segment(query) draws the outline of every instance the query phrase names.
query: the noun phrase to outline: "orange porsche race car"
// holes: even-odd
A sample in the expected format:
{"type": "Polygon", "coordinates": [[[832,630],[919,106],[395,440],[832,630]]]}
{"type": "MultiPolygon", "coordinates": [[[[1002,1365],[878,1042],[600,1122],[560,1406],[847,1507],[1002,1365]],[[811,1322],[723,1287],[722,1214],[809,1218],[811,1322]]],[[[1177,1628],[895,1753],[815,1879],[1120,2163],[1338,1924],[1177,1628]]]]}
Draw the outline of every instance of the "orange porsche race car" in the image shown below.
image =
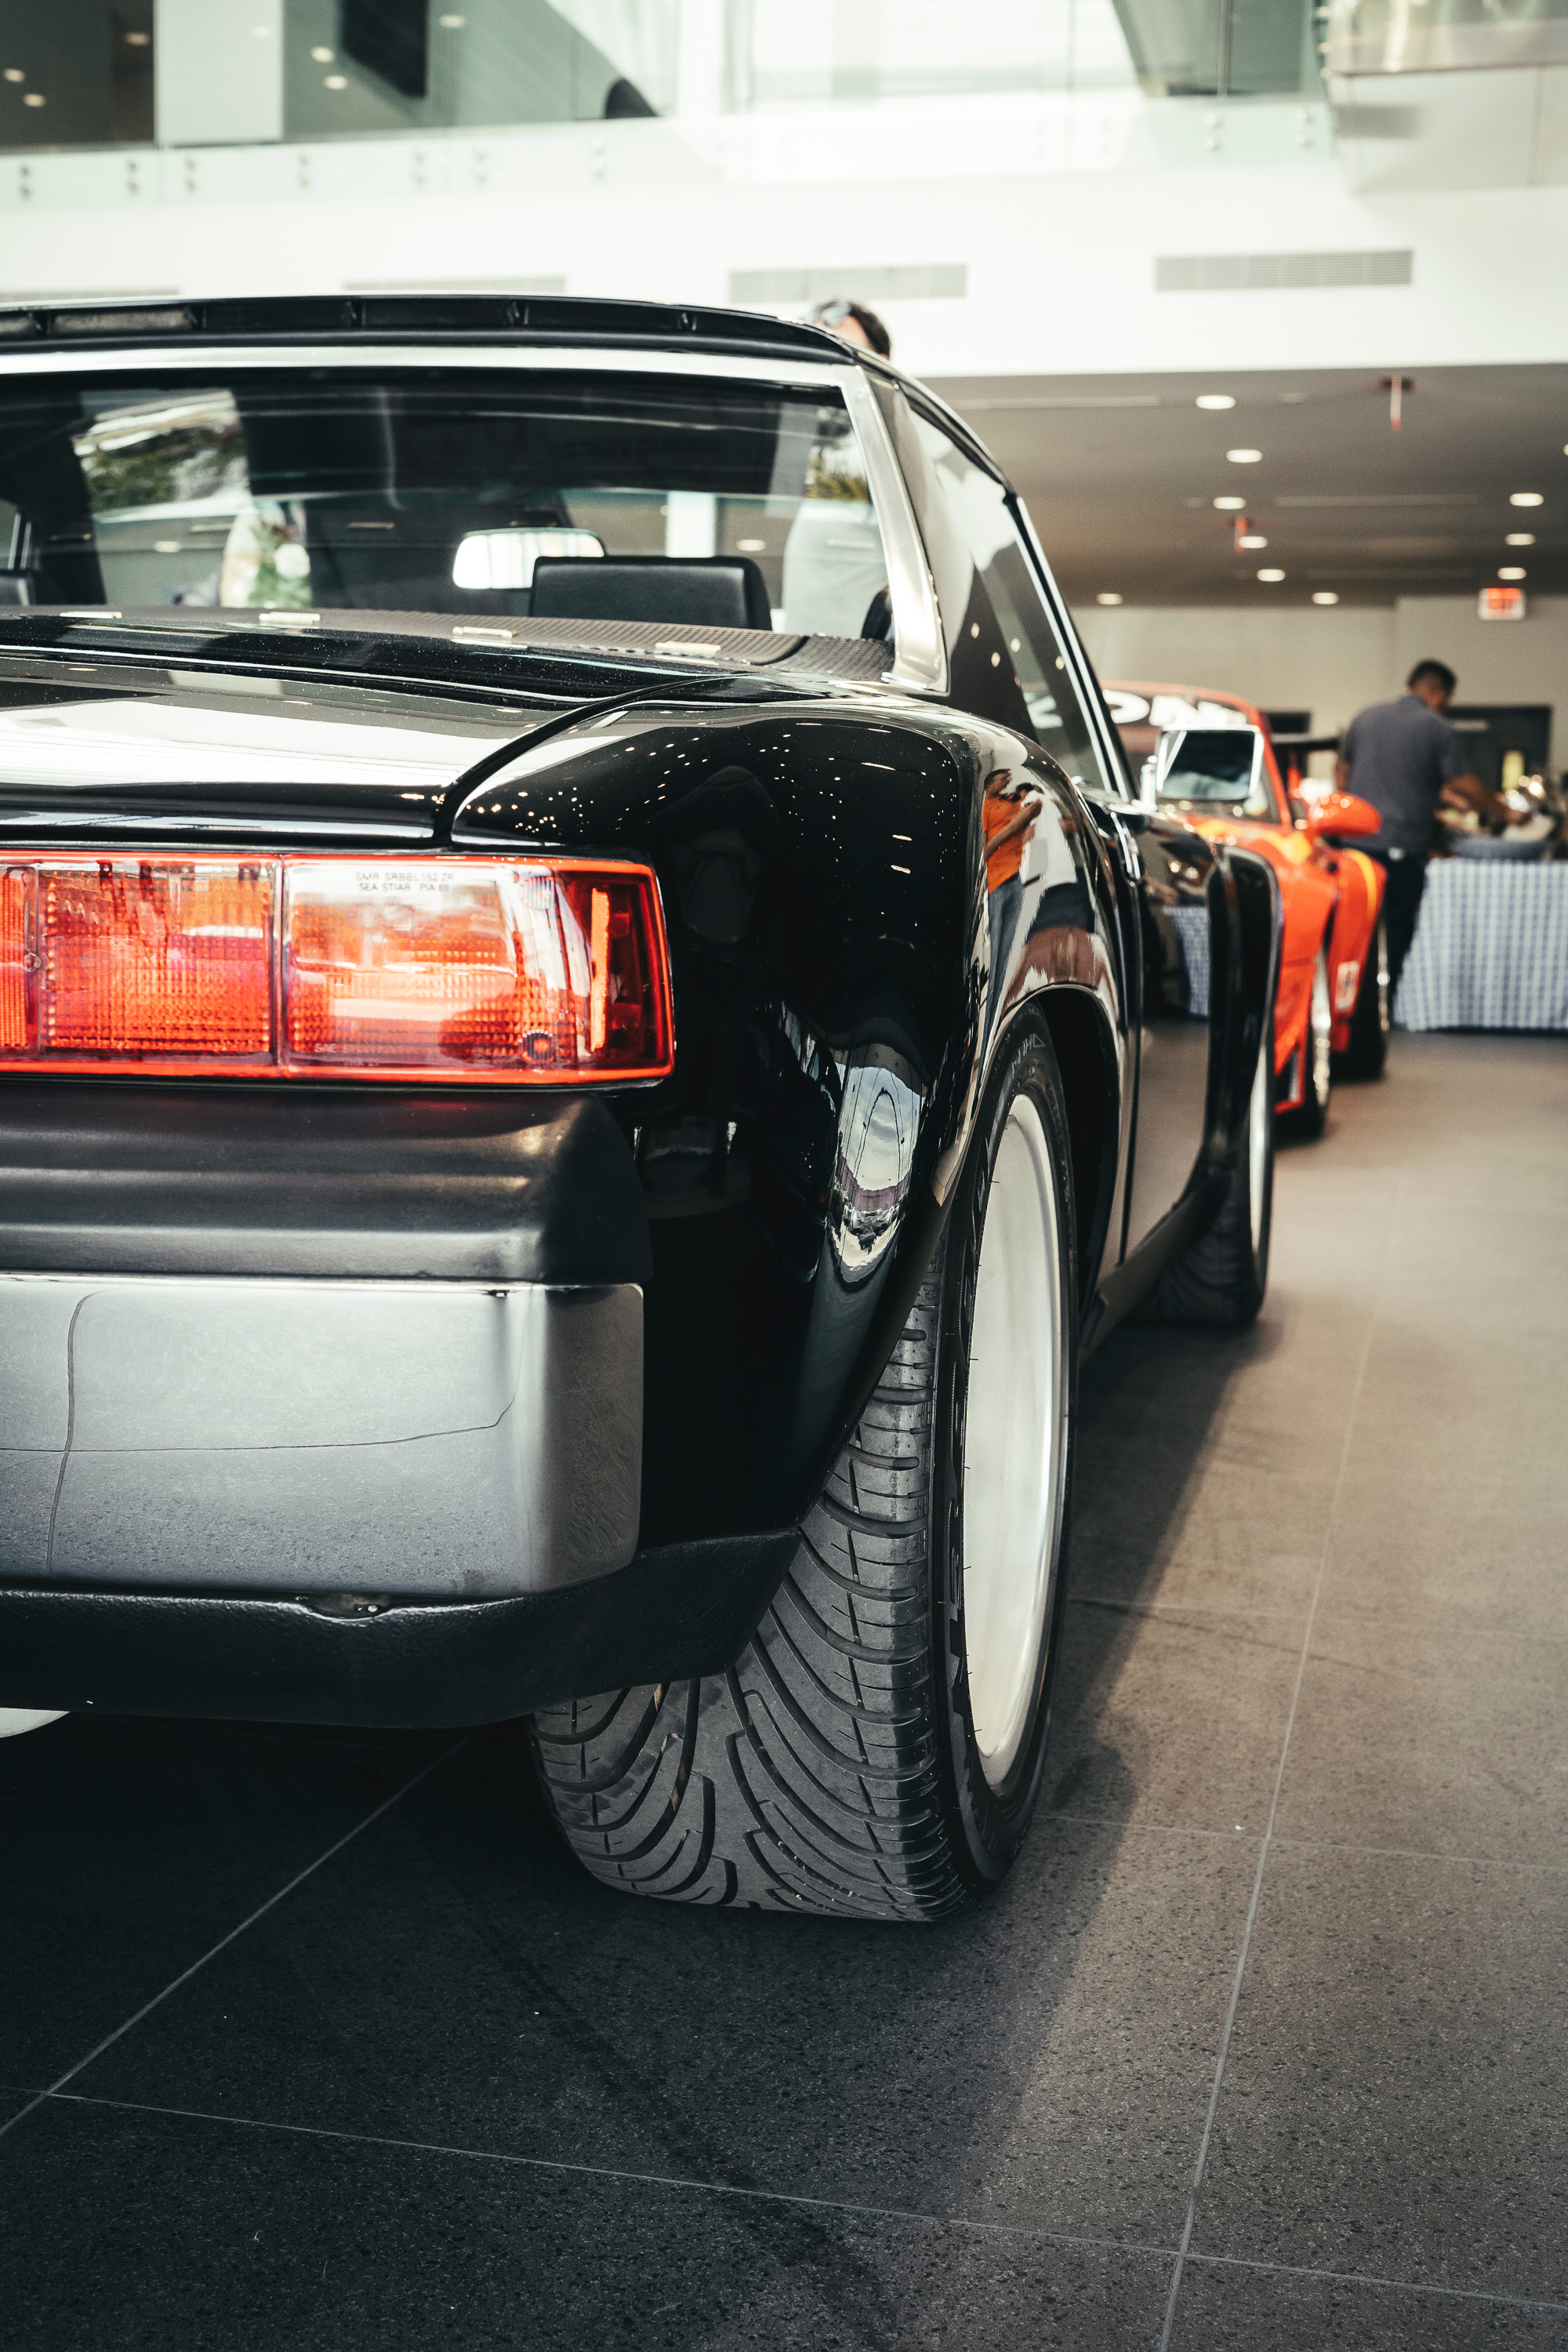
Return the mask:
{"type": "Polygon", "coordinates": [[[1379,830],[1378,813],[1358,797],[1309,785],[1291,797],[1264,713],[1234,694],[1142,682],[1116,682],[1103,689],[1142,796],[1180,810],[1199,833],[1258,851],[1268,857],[1279,877],[1284,920],[1275,1032],[1276,1109],[1297,1135],[1316,1136],[1324,1127],[1333,1074],[1373,1077],[1384,1068],[1391,1012],[1382,908],[1385,877],[1380,864],[1344,842],[1379,830]]]}

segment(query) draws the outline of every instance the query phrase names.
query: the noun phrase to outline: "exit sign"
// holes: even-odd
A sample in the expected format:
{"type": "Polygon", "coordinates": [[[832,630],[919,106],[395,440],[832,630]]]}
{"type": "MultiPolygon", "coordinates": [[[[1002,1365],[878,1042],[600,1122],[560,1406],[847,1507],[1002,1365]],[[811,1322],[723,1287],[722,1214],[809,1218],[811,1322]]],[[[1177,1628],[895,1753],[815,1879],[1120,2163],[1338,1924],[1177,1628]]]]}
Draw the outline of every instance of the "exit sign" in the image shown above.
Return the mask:
{"type": "Polygon", "coordinates": [[[1526,598],[1524,590],[1515,586],[1497,585],[1485,588],[1479,593],[1478,611],[1481,620],[1523,620],[1526,613],[1526,598]]]}

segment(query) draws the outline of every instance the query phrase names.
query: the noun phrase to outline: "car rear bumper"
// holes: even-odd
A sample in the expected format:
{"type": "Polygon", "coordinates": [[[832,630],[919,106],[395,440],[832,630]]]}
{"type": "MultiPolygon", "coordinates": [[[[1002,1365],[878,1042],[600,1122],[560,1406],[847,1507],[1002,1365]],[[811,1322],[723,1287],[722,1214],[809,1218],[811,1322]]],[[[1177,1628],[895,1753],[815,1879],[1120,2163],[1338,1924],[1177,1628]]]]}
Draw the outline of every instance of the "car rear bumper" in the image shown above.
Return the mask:
{"type": "Polygon", "coordinates": [[[506,1719],[552,1703],[635,1685],[719,1673],[736,1657],[778,1584],[799,1537],[794,1528],[640,1551],[625,1569],[586,1582],[498,1601],[376,1606],[353,1613],[293,1598],[0,1587],[0,1705],[50,1710],[359,1726],[451,1726],[506,1719]]]}
{"type": "Polygon", "coordinates": [[[630,1683],[717,1672],[734,1659],[786,1565],[797,1536],[784,1528],[637,1550],[643,1422],[643,1295],[652,1269],[642,1192],[624,1129],[602,1101],[328,1090],[302,1105],[256,1089],[16,1083],[0,1094],[0,1706],[325,1723],[437,1725],[489,1720],[630,1683]]]}
{"type": "Polygon", "coordinates": [[[641,1471],[643,1295],[637,1285],[569,1286],[9,1274],[0,1276],[0,1579],[75,1586],[458,1601],[503,1598],[581,1582],[624,1567],[637,1549],[641,1471]]]}

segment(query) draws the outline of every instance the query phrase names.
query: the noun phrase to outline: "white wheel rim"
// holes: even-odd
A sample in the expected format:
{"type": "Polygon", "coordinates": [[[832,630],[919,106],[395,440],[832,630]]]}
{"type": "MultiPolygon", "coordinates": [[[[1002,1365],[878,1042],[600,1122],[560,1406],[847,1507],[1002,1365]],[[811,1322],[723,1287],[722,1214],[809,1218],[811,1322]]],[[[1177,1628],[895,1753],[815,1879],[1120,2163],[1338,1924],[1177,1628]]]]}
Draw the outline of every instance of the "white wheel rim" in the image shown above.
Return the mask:
{"type": "Polygon", "coordinates": [[[1010,1110],[993,1171],[977,1271],[964,1429],[963,1622],[972,1723],[985,1779],[998,1789],[1012,1770],[1028,1731],[1059,1548],[1067,1402],[1060,1286],[1059,1212],[1052,1159],[1042,1122],[1032,1100],[1021,1094],[1010,1110]]]}
{"type": "Polygon", "coordinates": [[[1310,1018],[1310,1075],[1313,1095],[1320,1108],[1327,1106],[1331,1087],[1332,1011],[1327,955],[1321,951],[1314,974],[1310,1018]]]}
{"type": "Polygon", "coordinates": [[[1259,1045],[1248,1113],[1249,1223],[1255,1261],[1261,1252],[1266,1185],[1269,1142],[1273,1071],[1269,1039],[1266,1036],[1259,1045]]]}

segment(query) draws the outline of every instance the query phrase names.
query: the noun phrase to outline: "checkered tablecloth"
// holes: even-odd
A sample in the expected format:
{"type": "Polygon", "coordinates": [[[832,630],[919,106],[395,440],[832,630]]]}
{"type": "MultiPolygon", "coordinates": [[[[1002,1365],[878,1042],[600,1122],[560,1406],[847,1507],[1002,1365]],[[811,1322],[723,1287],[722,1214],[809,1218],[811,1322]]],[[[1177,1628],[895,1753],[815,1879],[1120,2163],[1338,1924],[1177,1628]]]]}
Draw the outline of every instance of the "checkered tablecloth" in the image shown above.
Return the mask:
{"type": "Polygon", "coordinates": [[[1401,979],[1394,1018],[1405,1029],[1568,1030],[1568,864],[1449,858],[1429,866],[1416,934],[1401,979]]]}

